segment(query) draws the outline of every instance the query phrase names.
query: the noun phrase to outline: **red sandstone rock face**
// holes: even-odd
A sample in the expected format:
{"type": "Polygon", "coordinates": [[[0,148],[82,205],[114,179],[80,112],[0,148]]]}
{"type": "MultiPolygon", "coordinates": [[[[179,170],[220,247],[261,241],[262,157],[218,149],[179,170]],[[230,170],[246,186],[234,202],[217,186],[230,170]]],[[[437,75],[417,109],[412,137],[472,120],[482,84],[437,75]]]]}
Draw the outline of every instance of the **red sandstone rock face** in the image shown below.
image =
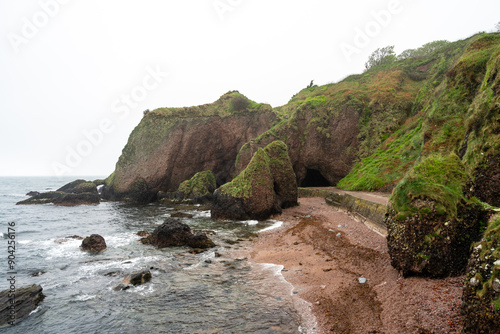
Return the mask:
{"type": "Polygon", "coordinates": [[[236,112],[219,115],[216,108],[223,108],[227,105],[224,99],[232,98],[226,95],[212,105],[189,108],[174,111],[169,114],[155,111],[148,113],[131,135],[117,164],[113,179],[104,192],[104,197],[115,200],[128,199],[139,202],[147,202],[153,200],[158,191],[175,191],[181,182],[189,179],[197,172],[208,170],[212,171],[219,185],[228,182],[235,173],[235,159],[242,145],[271,127],[276,118],[270,107],[264,107],[257,110],[246,109],[236,112]],[[207,112],[207,106],[216,110],[207,112]]]}
{"type": "Polygon", "coordinates": [[[259,138],[250,142],[243,147],[238,158],[237,172],[241,172],[248,164],[253,155],[260,148],[278,139],[284,141],[288,147],[288,151],[297,179],[298,186],[312,186],[304,183],[308,173],[312,170],[317,171],[327,180],[330,185],[334,185],[350,171],[358,150],[359,111],[345,107],[337,117],[329,117],[325,131],[321,132],[318,125],[314,120],[315,114],[313,110],[306,109],[299,111],[283,126],[273,131],[268,132],[259,138]]]}

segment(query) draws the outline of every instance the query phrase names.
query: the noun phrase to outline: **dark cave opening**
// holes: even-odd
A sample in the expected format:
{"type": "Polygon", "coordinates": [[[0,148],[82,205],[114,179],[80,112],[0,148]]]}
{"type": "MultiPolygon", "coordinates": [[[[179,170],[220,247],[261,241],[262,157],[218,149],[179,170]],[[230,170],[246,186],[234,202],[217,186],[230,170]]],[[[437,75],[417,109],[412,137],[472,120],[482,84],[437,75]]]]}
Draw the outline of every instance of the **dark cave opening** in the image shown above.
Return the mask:
{"type": "Polygon", "coordinates": [[[331,186],[331,185],[327,179],[322,175],[320,171],[313,169],[311,169],[307,168],[306,176],[305,177],[302,181],[300,185],[302,187],[327,187],[331,186]]]}

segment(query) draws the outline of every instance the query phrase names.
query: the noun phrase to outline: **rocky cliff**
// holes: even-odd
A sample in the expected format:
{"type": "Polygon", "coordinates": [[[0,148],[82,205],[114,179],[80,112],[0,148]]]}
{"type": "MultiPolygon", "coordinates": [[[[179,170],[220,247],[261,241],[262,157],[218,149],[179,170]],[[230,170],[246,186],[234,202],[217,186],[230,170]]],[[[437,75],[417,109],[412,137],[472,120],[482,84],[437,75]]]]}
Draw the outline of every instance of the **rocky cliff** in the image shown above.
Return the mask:
{"type": "Polygon", "coordinates": [[[270,128],[277,118],[269,105],[255,103],[235,91],[224,95],[214,103],[190,108],[163,108],[146,113],[139,125],[133,131],[116,166],[115,172],[107,179],[103,194],[105,198],[116,200],[130,200],[140,202],[148,202],[154,200],[158,191],[175,191],[182,182],[191,178],[195,173],[207,170],[213,171],[218,185],[226,183],[235,173],[234,162],[241,145],[270,128]]]}

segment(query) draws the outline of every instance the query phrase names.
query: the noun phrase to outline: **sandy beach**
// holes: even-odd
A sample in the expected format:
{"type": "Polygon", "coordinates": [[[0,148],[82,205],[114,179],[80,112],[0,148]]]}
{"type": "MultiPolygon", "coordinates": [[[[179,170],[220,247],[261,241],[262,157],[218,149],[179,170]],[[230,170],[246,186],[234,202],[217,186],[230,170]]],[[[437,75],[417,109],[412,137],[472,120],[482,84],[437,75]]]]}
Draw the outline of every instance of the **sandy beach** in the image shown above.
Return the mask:
{"type": "Polygon", "coordinates": [[[460,311],[463,277],[440,279],[431,279],[414,277],[404,278],[391,266],[385,238],[344,212],[337,211],[326,204],[323,198],[299,198],[299,206],[287,209],[280,215],[273,218],[285,222],[280,228],[261,233],[251,246],[248,255],[252,262],[283,265],[282,275],[293,287],[294,298],[300,298],[308,302],[315,321],[306,328],[307,333],[459,333],[461,329],[460,320],[460,311]]]}

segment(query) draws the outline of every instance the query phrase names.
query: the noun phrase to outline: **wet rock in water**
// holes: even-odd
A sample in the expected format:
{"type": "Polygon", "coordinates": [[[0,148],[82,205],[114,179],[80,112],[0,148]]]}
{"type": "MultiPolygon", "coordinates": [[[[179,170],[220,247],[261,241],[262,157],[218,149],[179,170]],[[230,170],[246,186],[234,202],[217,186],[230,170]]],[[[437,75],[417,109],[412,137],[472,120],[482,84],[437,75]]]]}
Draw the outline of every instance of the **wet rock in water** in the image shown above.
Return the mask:
{"type": "Polygon", "coordinates": [[[147,237],[151,235],[152,234],[146,231],[140,231],[135,234],[141,237],[147,237]]]}
{"type": "Polygon", "coordinates": [[[113,288],[114,291],[123,291],[127,290],[131,288],[131,285],[125,284],[120,284],[113,288]]]}
{"type": "Polygon", "coordinates": [[[103,237],[97,234],[93,234],[83,239],[81,246],[82,250],[89,251],[95,253],[101,252],[106,250],[107,246],[103,237]]]}
{"type": "Polygon", "coordinates": [[[48,191],[50,192],[40,193],[36,195],[35,195],[28,199],[21,201],[17,202],[16,205],[23,205],[40,204],[44,204],[53,203],[55,200],[63,198],[66,193],[57,191],[48,191]]]}
{"type": "Polygon", "coordinates": [[[134,286],[143,284],[150,281],[152,277],[151,272],[148,270],[144,270],[142,271],[137,271],[130,274],[125,277],[123,281],[124,283],[134,285],[134,286]]]}
{"type": "Polygon", "coordinates": [[[479,333],[477,329],[481,329],[481,333],[498,333],[500,328],[500,220],[499,216],[495,220],[491,221],[481,241],[474,245],[473,251],[469,260],[463,290],[461,311],[463,316],[465,333],[479,333]]]}
{"type": "Polygon", "coordinates": [[[167,218],[164,223],[153,231],[150,236],[141,239],[142,243],[156,246],[160,248],[176,246],[189,246],[195,248],[200,248],[204,249],[216,246],[204,233],[198,232],[193,234],[189,226],[176,219],[171,218],[167,218]]]}
{"type": "Polygon", "coordinates": [[[45,297],[42,292],[43,288],[39,285],[33,285],[15,289],[15,298],[12,300],[12,293],[10,289],[4,290],[0,292],[0,326],[10,325],[12,322],[16,323],[21,319],[30,314],[40,303],[45,297]],[[15,304],[11,304],[13,300],[15,304]]]}
{"type": "Polygon", "coordinates": [[[53,203],[54,205],[65,206],[89,205],[96,205],[100,203],[99,195],[95,193],[68,193],[61,197],[54,200],[53,203]]]}
{"type": "Polygon", "coordinates": [[[169,215],[173,218],[192,218],[193,216],[194,215],[182,212],[174,212],[169,215]]]}
{"type": "Polygon", "coordinates": [[[95,183],[82,180],[77,180],[67,184],[55,191],[51,191],[42,193],[36,192],[31,192],[27,194],[31,198],[15,203],[19,205],[36,204],[45,204],[52,203],[56,205],[65,206],[87,205],[100,204],[100,198],[95,183]]]}
{"type": "Polygon", "coordinates": [[[282,209],[297,205],[297,198],[298,194],[296,178],[289,158],[286,144],[281,141],[274,141],[263,149],[257,151],[248,165],[241,173],[230,182],[217,189],[214,194],[214,200],[210,215],[215,219],[254,220],[265,220],[272,214],[281,213],[282,209]]]}
{"type": "Polygon", "coordinates": [[[210,248],[215,247],[215,246],[214,242],[210,239],[208,237],[205,233],[199,232],[195,232],[197,233],[192,234],[189,239],[188,242],[188,246],[189,246],[193,248],[206,249],[210,248]]]}

